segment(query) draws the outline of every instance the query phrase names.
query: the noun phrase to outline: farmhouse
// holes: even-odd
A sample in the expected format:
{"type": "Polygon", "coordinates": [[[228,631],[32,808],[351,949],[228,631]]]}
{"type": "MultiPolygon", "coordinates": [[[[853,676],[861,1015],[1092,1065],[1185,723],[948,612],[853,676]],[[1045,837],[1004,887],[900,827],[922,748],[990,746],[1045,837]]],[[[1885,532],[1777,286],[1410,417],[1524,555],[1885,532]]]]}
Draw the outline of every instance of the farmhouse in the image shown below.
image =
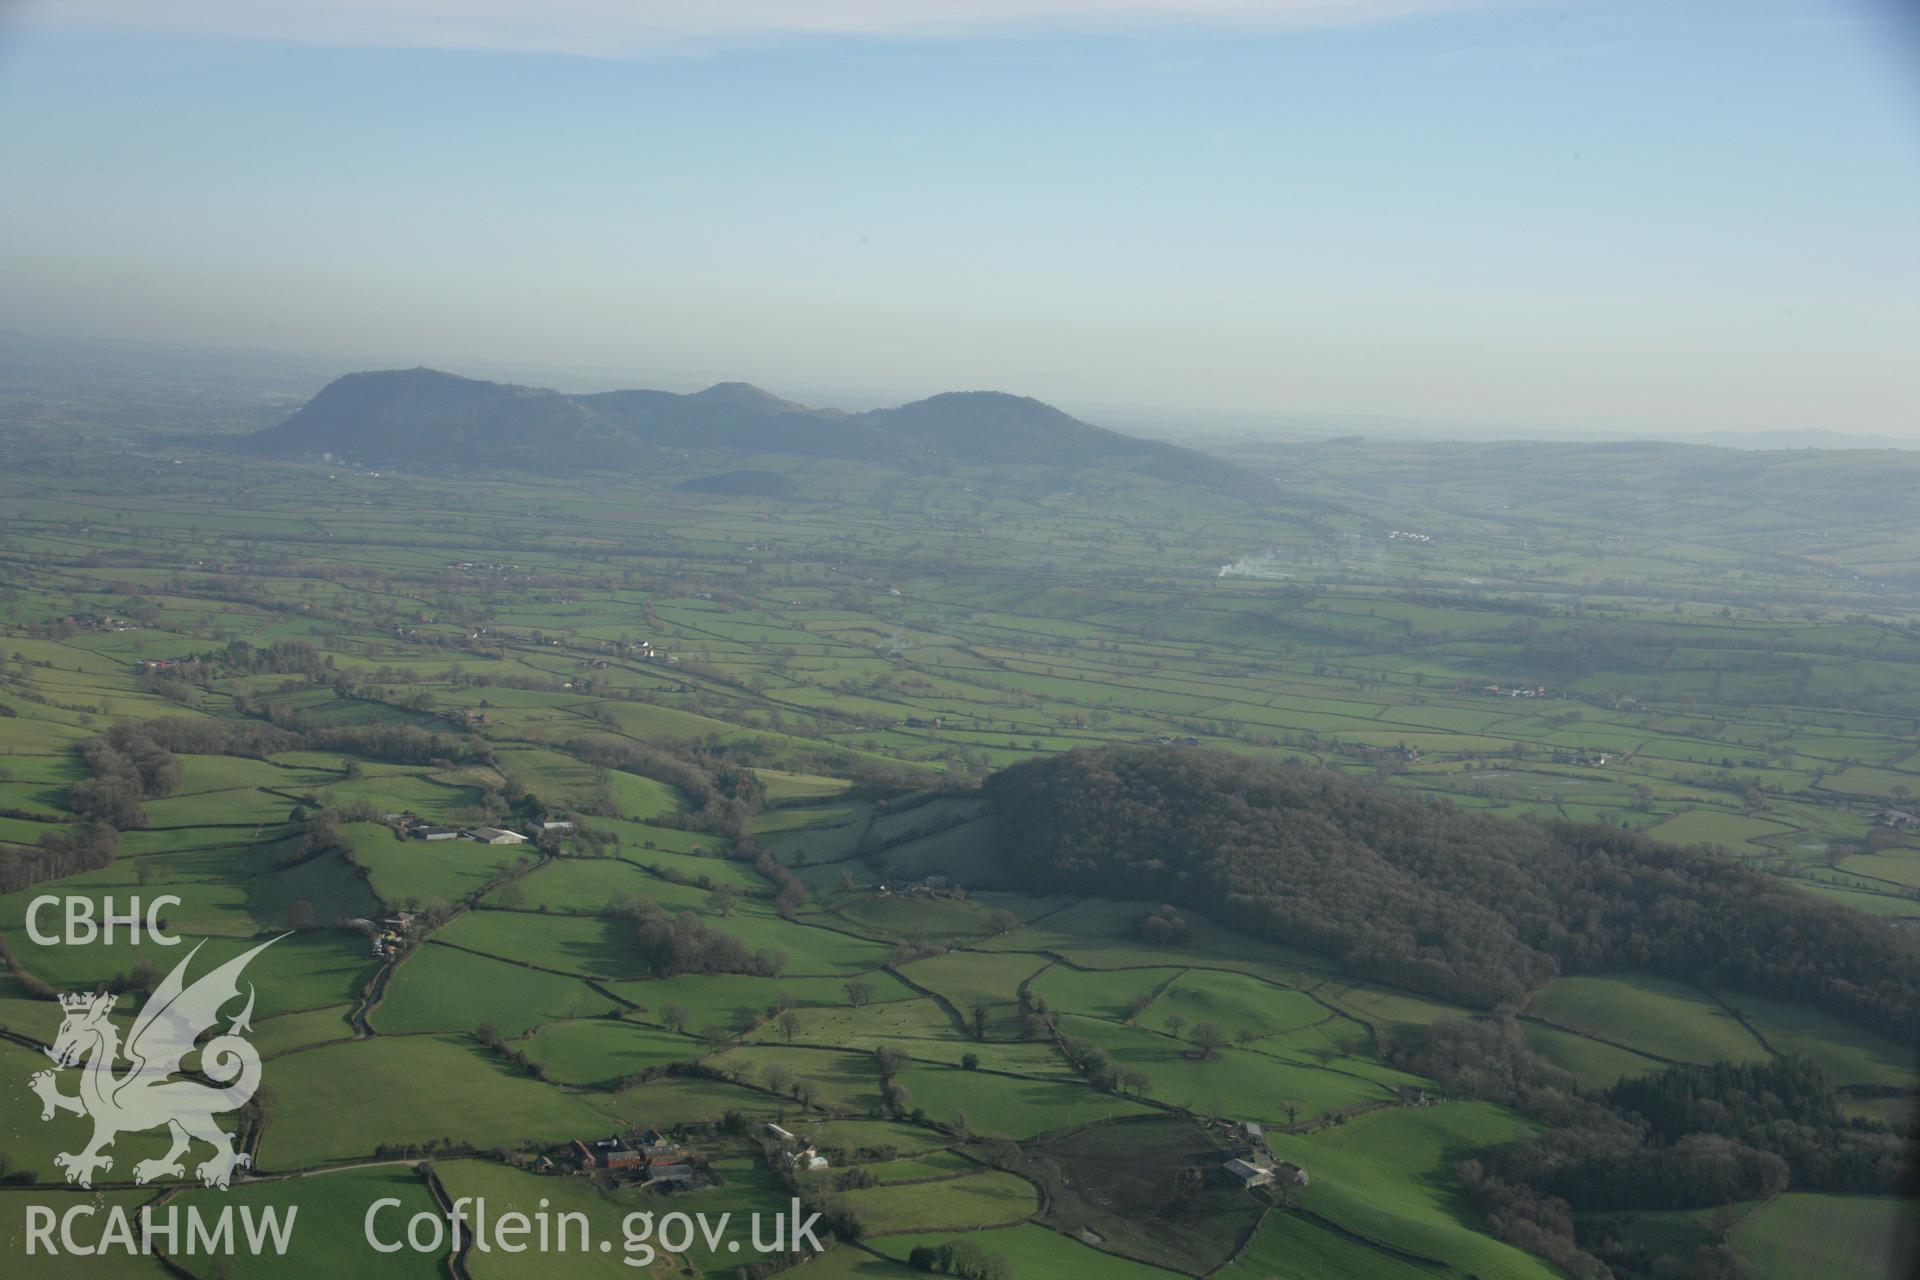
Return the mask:
{"type": "Polygon", "coordinates": [[[495,827],[480,827],[467,832],[469,838],[488,845],[514,845],[526,842],[527,837],[519,833],[495,827]]]}
{"type": "Polygon", "coordinates": [[[796,1172],[814,1172],[824,1170],[830,1167],[830,1162],[812,1143],[805,1143],[796,1149],[782,1152],[777,1155],[776,1160],[781,1167],[796,1172]]]}

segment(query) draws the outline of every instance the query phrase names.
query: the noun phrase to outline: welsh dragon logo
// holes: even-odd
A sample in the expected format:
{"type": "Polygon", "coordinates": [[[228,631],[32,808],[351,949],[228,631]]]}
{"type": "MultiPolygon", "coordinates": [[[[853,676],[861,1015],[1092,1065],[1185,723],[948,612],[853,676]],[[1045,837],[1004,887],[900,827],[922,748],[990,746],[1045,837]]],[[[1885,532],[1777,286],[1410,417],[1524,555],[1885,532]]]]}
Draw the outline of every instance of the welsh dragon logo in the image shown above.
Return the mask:
{"type": "Polygon", "coordinates": [[[38,1071],[29,1082],[43,1102],[42,1120],[51,1120],[58,1110],[89,1117],[95,1122],[91,1140],[82,1151],[54,1156],[69,1183],[91,1188],[94,1172],[112,1169],[112,1158],[104,1153],[119,1134],[167,1126],[172,1145],[164,1157],[140,1161],[132,1170],[136,1184],[185,1174],[181,1160],[196,1139],[213,1147],[213,1155],[195,1169],[204,1185],[226,1189],[237,1166],[250,1166],[250,1155],[235,1152],[230,1136],[215,1123],[215,1115],[242,1107],[256,1092],[262,1071],[258,1051],[245,1039],[254,1005],[254,990],[248,983],[246,1005],[226,1028],[198,1049],[198,1073],[214,1083],[184,1077],[184,1062],[203,1033],[215,1028],[222,1007],[239,996],[239,978],[246,965],[277,938],[264,942],[185,986],[185,972],[202,944],[197,944],[167,976],[141,1008],[122,1046],[119,1030],[109,1018],[118,997],[96,992],[60,997],[65,1016],[48,1054],[59,1070],[81,1067],[76,1096],[59,1094],[55,1070],[38,1071]],[[119,1071],[122,1056],[131,1065],[119,1071]]]}

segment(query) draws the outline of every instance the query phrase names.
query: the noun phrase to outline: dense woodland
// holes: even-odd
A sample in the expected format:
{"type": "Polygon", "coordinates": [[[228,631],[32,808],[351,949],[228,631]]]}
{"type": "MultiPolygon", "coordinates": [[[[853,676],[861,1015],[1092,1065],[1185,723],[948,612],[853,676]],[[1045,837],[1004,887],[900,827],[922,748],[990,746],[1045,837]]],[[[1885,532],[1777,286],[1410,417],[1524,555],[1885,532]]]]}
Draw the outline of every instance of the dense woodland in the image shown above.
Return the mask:
{"type": "Polygon", "coordinates": [[[1446,1019],[1395,1034],[1385,1047],[1394,1064],[1438,1081],[1449,1094],[1497,1100],[1538,1121],[1538,1131],[1460,1162],[1456,1170],[1470,1201],[1496,1236],[1549,1259],[1580,1280],[1639,1274],[1717,1278],[1750,1274],[1721,1248],[1702,1249],[1686,1272],[1614,1232],[1609,1214],[1637,1211],[1701,1210],[1765,1200],[1788,1189],[1883,1195],[1911,1190],[1913,1134],[1845,1117],[1832,1083],[1812,1060],[1790,1056],[1761,1063],[1685,1065],[1622,1080],[1606,1092],[1582,1092],[1571,1075],[1531,1051],[1514,1018],[1446,1019]]]}
{"type": "Polygon", "coordinates": [[[1119,746],[1077,751],[1014,766],[989,779],[986,789],[1002,838],[996,851],[1005,874],[1038,890],[1143,897],[1201,910],[1236,928],[1336,958],[1351,972],[1485,1010],[1517,1000],[1558,974],[1629,969],[1813,1002],[1906,1039],[1920,1038],[1920,946],[1891,927],[1714,856],[1603,827],[1495,818],[1388,792],[1325,770],[1261,762],[1211,750],[1158,750],[1119,746]]]}

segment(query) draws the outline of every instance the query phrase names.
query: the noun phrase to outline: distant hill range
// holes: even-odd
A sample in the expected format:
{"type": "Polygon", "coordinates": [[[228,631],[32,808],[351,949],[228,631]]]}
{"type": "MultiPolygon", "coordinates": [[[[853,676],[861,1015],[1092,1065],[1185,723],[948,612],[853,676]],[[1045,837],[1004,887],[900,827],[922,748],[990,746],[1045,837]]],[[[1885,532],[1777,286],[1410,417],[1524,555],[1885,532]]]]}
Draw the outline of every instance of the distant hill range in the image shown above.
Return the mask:
{"type": "Polygon", "coordinates": [[[688,451],[854,458],[936,469],[968,464],[1023,464],[1062,468],[1119,467],[1186,481],[1244,484],[1249,478],[1232,464],[1180,446],[1133,437],[1089,424],[1034,399],[988,391],[951,392],[892,408],[855,413],[799,405],[742,382],[721,383],[692,394],[639,390],[570,395],[547,389],[488,382],[423,368],[348,374],[329,384],[284,422],[245,438],[245,449],[279,457],[321,457],[378,466],[423,465],[539,470],[642,469],[688,451]]]}

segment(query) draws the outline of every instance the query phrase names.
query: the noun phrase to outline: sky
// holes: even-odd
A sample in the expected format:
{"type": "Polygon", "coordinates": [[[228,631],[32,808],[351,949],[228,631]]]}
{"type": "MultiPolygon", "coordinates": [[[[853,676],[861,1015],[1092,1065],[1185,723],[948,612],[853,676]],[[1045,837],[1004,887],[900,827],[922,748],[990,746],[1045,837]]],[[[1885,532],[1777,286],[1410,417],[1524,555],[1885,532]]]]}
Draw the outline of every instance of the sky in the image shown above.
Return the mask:
{"type": "Polygon", "coordinates": [[[428,365],[484,376],[534,371],[567,390],[636,383],[685,390],[737,377],[801,399],[858,407],[977,387],[1031,394],[1098,421],[1197,425],[1315,419],[1479,424],[1524,434],[1824,429],[1920,437],[1920,20],[1891,0],[611,0],[0,0],[0,327],[22,333],[298,352],[352,368],[428,365]]]}

